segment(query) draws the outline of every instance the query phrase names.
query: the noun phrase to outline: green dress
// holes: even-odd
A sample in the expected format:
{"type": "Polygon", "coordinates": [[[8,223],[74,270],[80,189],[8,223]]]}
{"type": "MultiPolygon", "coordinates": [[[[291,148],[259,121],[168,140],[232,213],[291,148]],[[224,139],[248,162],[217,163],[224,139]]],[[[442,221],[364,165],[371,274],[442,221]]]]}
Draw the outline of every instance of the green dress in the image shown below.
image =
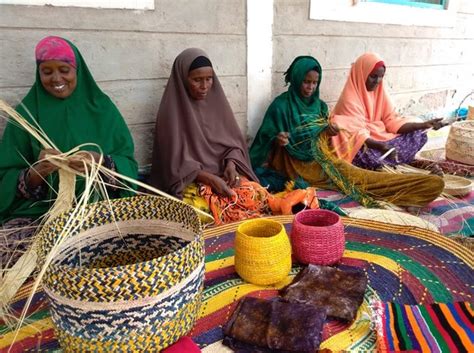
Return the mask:
{"type": "MultiPolygon", "coordinates": [[[[77,86],[73,93],[68,97],[64,99],[57,98],[49,94],[42,86],[37,65],[36,74],[36,80],[29,92],[16,109],[22,116],[30,121],[35,120],[61,152],[66,152],[73,148],[85,143],[93,143],[99,145],[103,154],[111,157],[118,172],[132,178],[137,178],[137,163],[134,158],[134,144],[127,126],[122,116],[112,101],[97,85],[78,50],[73,44],[69,42],[75,54],[77,67],[77,86]]],[[[25,199],[17,191],[19,174],[36,161],[43,147],[29,133],[9,122],[4,132],[0,147],[0,223],[19,217],[38,218],[49,210],[54,200],[58,187],[58,172],[51,174],[47,179],[48,183],[53,187],[48,190],[48,195],[42,200],[25,199]]],[[[83,180],[78,179],[76,187],[76,196],[83,190],[83,180]]],[[[82,149],[99,152],[98,148],[87,146],[82,149]]],[[[120,191],[120,196],[129,196],[129,192],[120,191]]]]}

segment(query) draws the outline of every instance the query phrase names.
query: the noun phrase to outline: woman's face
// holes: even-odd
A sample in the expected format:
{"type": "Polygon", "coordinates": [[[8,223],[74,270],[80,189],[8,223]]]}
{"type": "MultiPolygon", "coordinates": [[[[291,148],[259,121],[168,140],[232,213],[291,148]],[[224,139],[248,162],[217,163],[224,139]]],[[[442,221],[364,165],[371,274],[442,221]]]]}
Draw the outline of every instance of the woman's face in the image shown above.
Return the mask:
{"type": "Polygon", "coordinates": [[[305,98],[308,98],[312,96],[316,89],[319,81],[319,74],[318,72],[314,70],[309,70],[311,71],[308,71],[301,85],[300,90],[300,95],[305,98]]]}
{"type": "Polygon", "coordinates": [[[206,98],[208,93],[211,88],[213,84],[213,70],[211,66],[206,66],[195,69],[189,72],[187,80],[188,82],[188,90],[191,97],[196,100],[202,100],[206,98]]]}
{"type": "Polygon", "coordinates": [[[76,69],[66,62],[55,60],[49,60],[41,63],[39,66],[39,73],[41,82],[45,90],[50,94],[55,97],[63,99],[69,97],[74,91],[77,85],[77,78],[76,69]]]}
{"type": "Polygon", "coordinates": [[[384,76],[385,72],[385,67],[381,66],[370,73],[366,81],[366,87],[367,91],[374,91],[382,80],[384,76]]]}

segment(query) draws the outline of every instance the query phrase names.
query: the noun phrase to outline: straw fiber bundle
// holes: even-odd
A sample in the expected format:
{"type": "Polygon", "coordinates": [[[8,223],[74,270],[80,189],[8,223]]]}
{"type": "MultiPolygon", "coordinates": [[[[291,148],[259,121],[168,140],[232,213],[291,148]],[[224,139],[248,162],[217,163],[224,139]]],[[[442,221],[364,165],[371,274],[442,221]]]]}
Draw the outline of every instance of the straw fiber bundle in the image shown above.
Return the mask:
{"type": "Polygon", "coordinates": [[[474,165],[474,121],[469,120],[467,121],[455,122],[451,127],[446,144],[446,158],[457,161],[466,164],[470,165],[474,165]]]}
{"type": "MultiPolygon", "coordinates": [[[[204,272],[204,247],[199,218],[192,208],[168,199],[150,196],[111,200],[112,212],[107,202],[100,202],[87,206],[90,211],[86,221],[59,246],[57,254],[48,267],[43,279],[43,287],[51,302],[52,317],[61,346],[65,352],[104,351],[158,351],[173,343],[191,329],[197,316],[200,304],[204,272]]],[[[39,257],[43,259],[54,245],[55,236],[71,215],[67,213],[55,219],[42,229],[39,235],[42,241],[39,247],[39,257]]]]}
{"type": "Polygon", "coordinates": [[[285,279],[291,268],[291,245],[285,230],[282,224],[276,221],[267,219],[252,219],[244,222],[240,224],[236,232],[235,243],[235,267],[236,271],[244,280],[257,285],[268,285],[277,283],[285,279]]]}
{"type": "Polygon", "coordinates": [[[344,229],[340,216],[333,211],[318,209],[306,210],[297,213],[293,221],[291,235],[291,241],[295,258],[300,262],[306,264],[331,265],[339,261],[342,257],[345,247],[345,242],[344,229]]]}

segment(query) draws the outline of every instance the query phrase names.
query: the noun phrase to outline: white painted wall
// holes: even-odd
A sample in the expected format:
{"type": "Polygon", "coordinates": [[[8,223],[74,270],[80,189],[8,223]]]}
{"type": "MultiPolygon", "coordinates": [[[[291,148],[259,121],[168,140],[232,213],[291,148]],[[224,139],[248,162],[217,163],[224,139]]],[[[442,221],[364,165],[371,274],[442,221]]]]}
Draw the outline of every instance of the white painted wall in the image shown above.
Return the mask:
{"type": "Polygon", "coordinates": [[[248,135],[254,136],[259,128],[266,109],[271,102],[272,84],[273,37],[273,0],[247,0],[247,99],[248,135]]]}
{"type": "Polygon", "coordinates": [[[324,69],[321,96],[331,106],[335,104],[345,82],[351,63],[365,51],[377,51],[384,57],[388,67],[386,79],[388,88],[399,111],[410,115],[426,114],[446,106],[456,107],[464,96],[474,89],[474,0],[460,0],[453,27],[382,24],[310,19],[311,0],[154,0],[155,9],[150,11],[67,7],[0,5],[0,97],[15,105],[22,99],[34,81],[34,47],[41,38],[48,35],[59,35],[68,38],[78,46],[98,84],[115,102],[127,121],[135,141],[137,158],[141,166],[150,163],[155,117],[174,59],[179,52],[188,47],[199,47],[208,52],[242,131],[250,137],[254,135],[272,98],[285,90],[283,74],[296,55],[314,55],[321,63],[324,69]]]}

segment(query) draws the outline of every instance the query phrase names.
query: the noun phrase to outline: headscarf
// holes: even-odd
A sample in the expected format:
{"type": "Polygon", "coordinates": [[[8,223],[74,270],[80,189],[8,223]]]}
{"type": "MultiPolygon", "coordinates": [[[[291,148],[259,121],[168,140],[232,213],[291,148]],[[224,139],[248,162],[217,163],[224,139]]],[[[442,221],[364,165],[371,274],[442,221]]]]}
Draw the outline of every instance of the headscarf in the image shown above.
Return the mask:
{"type": "MultiPolygon", "coordinates": [[[[103,153],[112,157],[118,172],[132,178],[137,178],[137,164],[133,157],[134,147],[130,133],[121,114],[107,95],[103,93],[94,80],[78,49],[69,41],[56,37],[47,37],[41,41],[36,53],[41,53],[44,46],[54,46],[50,43],[66,43],[73,52],[76,64],[77,86],[71,95],[64,99],[57,98],[49,94],[42,85],[39,74],[39,62],[36,69],[36,80],[29,92],[17,108],[18,112],[29,121],[35,120],[61,152],[66,152],[83,143],[94,143],[100,146],[103,153]]],[[[15,217],[31,217],[36,218],[47,212],[51,205],[50,201],[36,201],[22,198],[17,195],[17,185],[20,172],[36,162],[42,147],[32,136],[12,123],[8,123],[4,133],[0,148],[0,222],[15,217]]],[[[46,199],[55,199],[58,182],[58,173],[53,173],[46,179],[53,187],[46,199]]],[[[83,190],[83,180],[78,180],[75,194],[83,190]]],[[[46,60],[62,60],[62,56],[57,57],[48,55],[46,60]]],[[[99,152],[97,148],[89,146],[83,149],[99,152]]],[[[129,194],[122,191],[121,196],[129,194]]]]}
{"type": "Polygon", "coordinates": [[[252,165],[255,169],[265,163],[273,147],[277,134],[281,132],[289,132],[289,144],[284,147],[293,158],[304,161],[310,161],[314,159],[314,151],[312,147],[314,140],[327,125],[328,106],[319,97],[319,90],[322,77],[322,70],[318,61],[310,56],[298,56],[289,67],[285,74],[285,82],[290,84],[287,91],[278,96],[269,107],[265,115],[261,126],[257,133],[250,150],[252,165]],[[311,69],[319,72],[319,79],[317,87],[311,97],[306,98],[301,96],[300,89],[306,75],[311,69]]]}
{"type": "Polygon", "coordinates": [[[338,156],[346,161],[351,162],[368,137],[378,141],[388,141],[398,136],[397,132],[400,127],[409,121],[395,113],[393,105],[385,89],[383,80],[374,91],[369,92],[366,88],[366,81],[369,75],[382,60],[379,55],[372,53],[365,53],[357,59],[351,68],[349,76],[339,99],[331,115],[331,121],[343,130],[336,136],[332,137],[332,144],[338,156]]]}
{"type": "Polygon", "coordinates": [[[67,41],[62,38],[53,36],[49,36],[41,40],[37,45],[35,51],[36,62],[38,65],[43,62],[50,60],[56,60],[68,63],[75,68],[77,68],[76,58],[74,52],[72,48],[67,41]]]}
{"type": "Polygon", "coordinates": [[[153,155],[153,160],[150,183],[154,186],[181,198],[183,189],[195,179],[199,171],[203,170],[222,177],[227,160],[232,160],[236,165],[237,171],[253,181],[257,180],[250,166],[246,144],[217,76],[213,73],[213,84],[205,100],[194,100],[187,91],[187,79],[190,65],[197,57],[202,56],[208,57],[201,49],[191,48],[185,50],[175,59],[170,77],[163,95],[157,116],[153,155]]]}

